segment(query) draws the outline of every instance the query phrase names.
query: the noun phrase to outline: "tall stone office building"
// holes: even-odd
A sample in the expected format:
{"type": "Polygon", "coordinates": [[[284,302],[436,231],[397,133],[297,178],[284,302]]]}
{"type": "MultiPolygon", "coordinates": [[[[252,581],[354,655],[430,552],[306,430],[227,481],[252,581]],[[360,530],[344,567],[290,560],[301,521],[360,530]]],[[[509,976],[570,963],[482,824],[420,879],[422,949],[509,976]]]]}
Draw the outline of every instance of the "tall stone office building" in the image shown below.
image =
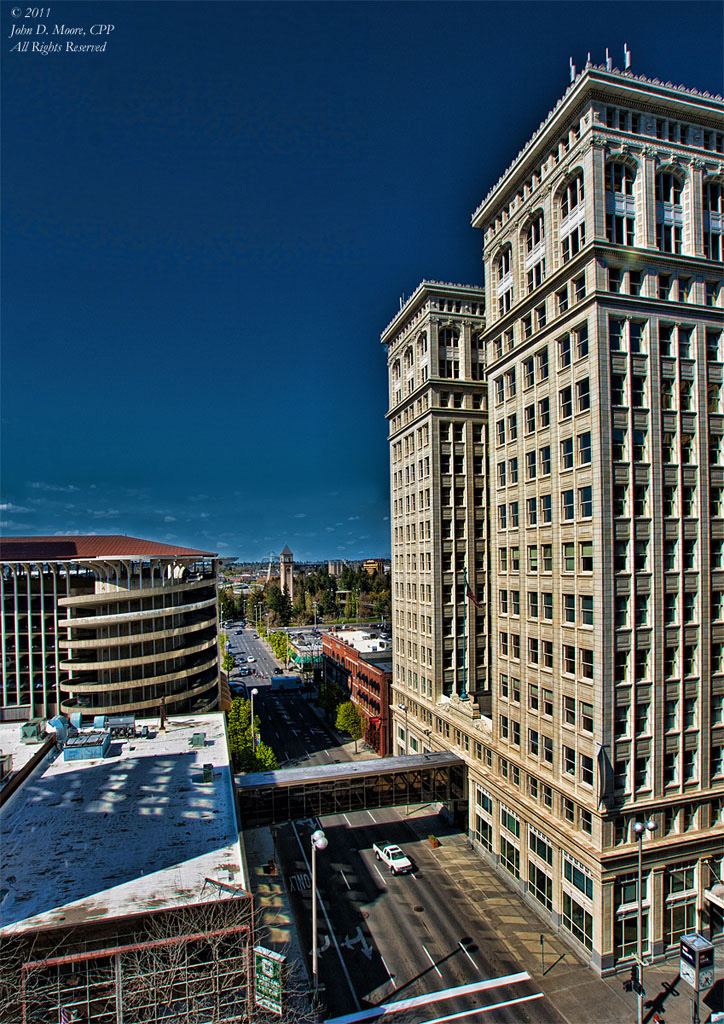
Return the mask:
{"type": "Polygon", "coordinates": [[[452,748],[469,763],[469,830],[475,846],[604,973],[623,964],[636,952],[638,841],[633,822],[656,822],[643,841],[643,949],[657,958],[675,950],[682,933],[699,930],[713,938],[724,934],[722,859],[724,844],[724,360],[723,320],[724,142],[721,98],[588,64],[475,212],[472,222],[484,239],[485,289],[423,282],[382,335],[389,361],[394,642],[393,752],[452,748]]]}

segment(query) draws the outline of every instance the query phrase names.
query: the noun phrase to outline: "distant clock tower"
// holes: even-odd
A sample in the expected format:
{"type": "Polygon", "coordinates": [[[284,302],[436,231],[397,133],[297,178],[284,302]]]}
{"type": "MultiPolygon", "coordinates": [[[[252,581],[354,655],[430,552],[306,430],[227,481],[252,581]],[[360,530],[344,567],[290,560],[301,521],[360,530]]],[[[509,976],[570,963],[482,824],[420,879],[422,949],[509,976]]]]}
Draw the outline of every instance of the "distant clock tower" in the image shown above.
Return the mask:
{"type": "Polygon", "coordinates": [[[286,591],[291,601],[294,599],[293,586],[293,555],[288,546],[285,546],[280,555],[280,588],[282,592],[286,591]]]}

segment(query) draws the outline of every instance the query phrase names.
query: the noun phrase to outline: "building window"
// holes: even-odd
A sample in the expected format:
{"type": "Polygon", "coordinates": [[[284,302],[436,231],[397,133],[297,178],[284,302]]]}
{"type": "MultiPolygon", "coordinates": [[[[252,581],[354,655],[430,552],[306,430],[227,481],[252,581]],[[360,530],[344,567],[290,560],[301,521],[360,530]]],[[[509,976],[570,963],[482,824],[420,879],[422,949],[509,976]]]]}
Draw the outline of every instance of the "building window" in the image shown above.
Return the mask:
{"type": "Polygon", "coordinates": [[[579,412],[590,410],[590,388],[589,379],[585,378],[577,383],[576,387],[577,397],[577,407],[579,412]]]}
{"type": "Polygon", "coordinates": [[[498,305],[498,312],[501,317],[509,312],[512,306],[513,296],[512,251],[509,246],[501,253],[496,262],[497,289],[498,305]]]}
{"type": "Polygon", "coordinates": [[[662,251],[680,254],[682,249],[682,234],[683,212],[681,203],[682,183],[678,176],[670,172],[661,171],[656,178],[656,227],[657,247],[662,251]]]}
{"type": "Polygon", "coordinates": [[[500,864],[516,878],[520,878],[520,856],[518,848],[512,843],[508,841],[506,837],[501,834],[500,841],[500,864]]]}
{"type": "Polygon", "coordinates": [[[592,517],[592,486],[586,486],[578,490],[579,502],[579,513],[581,518],[588,518],[592,517]]]}
{"type": "Polygon", "coordinates": [[[559,394],[560,404],[560,415],[562,419],[569,418],[572,414],[572,388],[568,386],[560,390],[559,394]]]}
{"type": "Polygon", "coordinates": [[[561,222],[560,228],[561,244],[561,254],[563,262],[567,262],[577,254],[585,243],[585,217],[583,172],[579,172],[564,188],[561,194],[560,204],[561,222]]]}
{"type": "Polygon", "coordinates": [[[540,868],[533,861],[529,860],[528,865],[528,890],[530,894],[544,906],[548,911],[552,910],[552,879],[540,868]]]}
{"type": "Polygon", "coordinates": [[[530,225],[526,234],[526,255],[525,262],[527,277],[528,292],[532,291],[541,284],[545,276],[545,259],[544,226],[543,216],[539,215],[530,225]]]}
{"type": "Polygon", "coordinates": [[[634,245],[635,210],[634,189],[634,172],[627,164],[612,162],[606,166],[606,228],[608,242],[630,246],[634,245]]]}
{"type": "Polygon", "coordinates": [[[696,888],[694,864],[677,864],[667,868],[664,877],[664,947],[678,946],[681,936],[696,930],[696,888]]]}
{"type": "Polygon", "coordinates": [[[540,400],[538,404],[539,430],[549,426],[550,422],[550,401],[547,397],[540,400]]]}
{"type": "Polygon", "coordinates": [[[702,188],[703,227],[704,252],[705,258],[715,261],[722,261],[724,257],[723,235],[724,231],[724,191],[719,183],[705,182],[702,188]]]}

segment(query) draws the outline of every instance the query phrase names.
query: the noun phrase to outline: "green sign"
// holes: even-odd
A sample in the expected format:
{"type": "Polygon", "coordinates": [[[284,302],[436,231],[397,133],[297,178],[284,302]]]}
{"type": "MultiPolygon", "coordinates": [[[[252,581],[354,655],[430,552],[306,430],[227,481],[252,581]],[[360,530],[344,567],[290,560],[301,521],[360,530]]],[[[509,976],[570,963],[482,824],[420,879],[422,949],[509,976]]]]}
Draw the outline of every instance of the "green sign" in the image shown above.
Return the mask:
{"type": "Polygon", "coordinates": [[[273,951],[258,946],[254,948],[255,964],[255,1001],[257,1005],[279,1015],[283,1013],[284,1005],[283,982],[286,957],[273,951]]]}

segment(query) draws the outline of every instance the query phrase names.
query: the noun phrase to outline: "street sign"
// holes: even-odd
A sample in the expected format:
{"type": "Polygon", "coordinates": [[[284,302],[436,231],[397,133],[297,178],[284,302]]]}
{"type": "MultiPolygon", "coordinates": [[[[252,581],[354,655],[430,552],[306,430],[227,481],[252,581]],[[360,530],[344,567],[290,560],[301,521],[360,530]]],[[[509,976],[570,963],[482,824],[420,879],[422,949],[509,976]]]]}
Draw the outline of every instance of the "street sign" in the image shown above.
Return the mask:
{"type": "Polygon", "coordinates": [[[257,945],[254,949],[255,963],[254,977],[255,983],[255,1001],[257,1005],[279,1015],[284,1013],[284,969],[287,957],[257,945]]]}

